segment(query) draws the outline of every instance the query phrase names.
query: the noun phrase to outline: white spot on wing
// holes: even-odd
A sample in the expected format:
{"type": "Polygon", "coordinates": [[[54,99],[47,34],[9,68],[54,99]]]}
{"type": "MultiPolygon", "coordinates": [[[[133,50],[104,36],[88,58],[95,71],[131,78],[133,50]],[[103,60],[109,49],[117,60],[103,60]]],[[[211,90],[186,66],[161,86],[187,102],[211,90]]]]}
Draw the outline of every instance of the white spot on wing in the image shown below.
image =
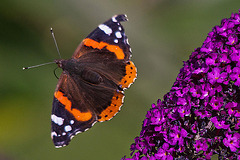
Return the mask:
{"type": "Polygon", "coordinates": [[[76,131],[76,135],[80,133],[82,133],[82,131],[78,131],[77,133],[76,131]]]}
{"type": "Polygon", "coordinates": [[[132,52],[131,48],[129,48],[129,51],[132,52]]]}
{"type": "Polygon", "coordinates": [[[105,24],[101,24],[98,26],[99,28],[100,29],[106,34],[110,36],[112,32],[112,29],[106,25],[105,24]]]}
{"type": "Polygon", "coordinates": [[[129,42],[127,37],[126,40],[126,42],[129,46],[129,42]]]}
{"type": "Polygon", "coordinates": [[[73,128],[69,125],[65,126],[64,130],[67,132],[71,131],[72,129],[73,128]]]}
{"type": "Polygon", "coordinates": [[[114,43],[118,43],[118,40],[116,39],[114,39],[114,43]]]}
{"type": "Polygon", "coordinates": [[[112,19],[113,22],[117,22],[116,17],[117,16],[113,16],[112,19]]]}
{"type": "Polygon", "coordinates": [[[66,146],[66,144],[58,146],[55,146],[55,148],[60,148],[66,146]]]}
{"type": "Polygon", "coordinates": [[[115,31],[115,36],[118,38],[122,38],[122,36],[120,32],[118,30],[116,33],[115,31]]]}
{"type": "Polygon", "coordinates": [[[96,122],[98,121],[96,121],[92,123],[92,127],[96,122]]]}
{"type": "Polygon", "coordinates": [[[51,138],[53,138],[53,136],[57,136],[57,133],[55,132],[51,132],[51,138]]]}
{"type": "Polygon", "coordinates": [[[121,27],[118,28],[121,32],[122,28],[121,27]]]}
{"type": "Polygon", "coordinates": [[[74,120],[72,120],[71,119],[70,124],[74,124],[74,120]]]}
{"type": "Polygon", "coordinates": [[[51,120],[56,124],[60,126],[63,124],[64,119],[60,117],[55,116],[57,115],[52,114],[51,116],[51,120]]]}
{"type": "Polygon", "coordinates": [[[90,129],[88,128],[87,127],[84,131],[84,132],[90,129]]]}

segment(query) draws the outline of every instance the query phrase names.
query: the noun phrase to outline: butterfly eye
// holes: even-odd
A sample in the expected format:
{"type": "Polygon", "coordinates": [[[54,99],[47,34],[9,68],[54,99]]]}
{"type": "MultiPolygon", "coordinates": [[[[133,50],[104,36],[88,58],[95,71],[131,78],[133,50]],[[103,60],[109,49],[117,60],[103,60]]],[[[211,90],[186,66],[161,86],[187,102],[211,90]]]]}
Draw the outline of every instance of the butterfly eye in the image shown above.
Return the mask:
{"type": "Polygon", "coordinates": [[[63,68],[63,60],[55,60],[55,62],[58,66],[59,68],[63,68]]]}

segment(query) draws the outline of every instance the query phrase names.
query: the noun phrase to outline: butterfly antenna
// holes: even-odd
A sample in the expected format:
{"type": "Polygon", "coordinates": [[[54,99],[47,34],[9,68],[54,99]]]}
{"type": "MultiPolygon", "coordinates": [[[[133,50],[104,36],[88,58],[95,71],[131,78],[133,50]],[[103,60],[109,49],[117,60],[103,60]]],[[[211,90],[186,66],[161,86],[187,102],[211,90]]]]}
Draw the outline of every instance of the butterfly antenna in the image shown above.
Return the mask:
{"type": "Polygon", "coordinates": [[[51,33],[56,47],[57,51],[59,55],[60,59],[62,59],[61,56],[57,43],[55,38],[54,33],[52,28],[50,28],[51,33]]]}
{"type": "MultiPolygon", "coordinates": [[[[53,62],[49,62],[41,64],[28,67],[23,67],[23,70],[30,69],[30,68],[34,68],[46,65],[54,63],[57,63],[55,61],[53,62]]],[[[61,56],[61,54],[60,54],[58,46],[55,38],[54,33],[52,28],[50,28],[51,33],[56,47],[57,49],[58,54],[60,58],[61,59],[62,59],[61,56]]],[[[55,76],[58,78],[55,73],[56,68],[54,71],[55,76]]]]}
{"type": "Polygon", "coordinates": [[[23,67],[23,71],[24,70],[32,68],[40,67],[41,66],[51,64],[56,62],[48,62],[46,63],[41,64],[28,67],[23,67]]]}

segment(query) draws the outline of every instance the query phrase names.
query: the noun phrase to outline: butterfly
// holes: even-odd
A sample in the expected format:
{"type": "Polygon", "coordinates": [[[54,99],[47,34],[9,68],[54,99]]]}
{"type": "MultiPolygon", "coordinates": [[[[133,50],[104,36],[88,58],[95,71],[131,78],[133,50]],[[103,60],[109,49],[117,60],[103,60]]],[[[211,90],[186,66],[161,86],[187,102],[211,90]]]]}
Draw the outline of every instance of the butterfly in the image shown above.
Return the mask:
{"type": "Polygon", "coordinates": [[[131,49],[123,27],[120,23],[122,21],[127,21],[127,16],[122,14],[113,16],[112,18],[101,24],[86,37],[79,45],[70,59],[65,60],[63,59],[55,60],[55,62],[63,71],[60,76],[54,94],[51,118],[51,137],[56,148],[62,147],[68,145],[72,138],[77,134],[85,131],[92,127],[97,122],[102,122],[107,121],[114,117],[119,111],[123,103],[124,97],[124,90],[130,87],[137,77],[137,70],[133,62],[130,61],[131,55],[131,49]]]}

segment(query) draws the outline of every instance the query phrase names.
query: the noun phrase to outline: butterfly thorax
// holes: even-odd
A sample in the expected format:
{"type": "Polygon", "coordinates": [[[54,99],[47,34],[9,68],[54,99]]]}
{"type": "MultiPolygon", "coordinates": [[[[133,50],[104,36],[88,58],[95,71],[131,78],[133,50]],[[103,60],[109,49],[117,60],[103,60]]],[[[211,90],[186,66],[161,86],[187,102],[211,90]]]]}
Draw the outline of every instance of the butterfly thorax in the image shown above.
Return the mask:
{"type": "Polygon", "coordinates": [[[100,84],[103,80],[102,76],[100,74],[88,67],[83,63],[81,63],[75,59],[63,60],[65,59],[61,59],[59,60],[55,60],[55,62],[58,66],[58,67],[63,69],[63,71],[71,76],[74,76],[81,77],[81,78],[89,83],[94,84],[100,84]]]}

